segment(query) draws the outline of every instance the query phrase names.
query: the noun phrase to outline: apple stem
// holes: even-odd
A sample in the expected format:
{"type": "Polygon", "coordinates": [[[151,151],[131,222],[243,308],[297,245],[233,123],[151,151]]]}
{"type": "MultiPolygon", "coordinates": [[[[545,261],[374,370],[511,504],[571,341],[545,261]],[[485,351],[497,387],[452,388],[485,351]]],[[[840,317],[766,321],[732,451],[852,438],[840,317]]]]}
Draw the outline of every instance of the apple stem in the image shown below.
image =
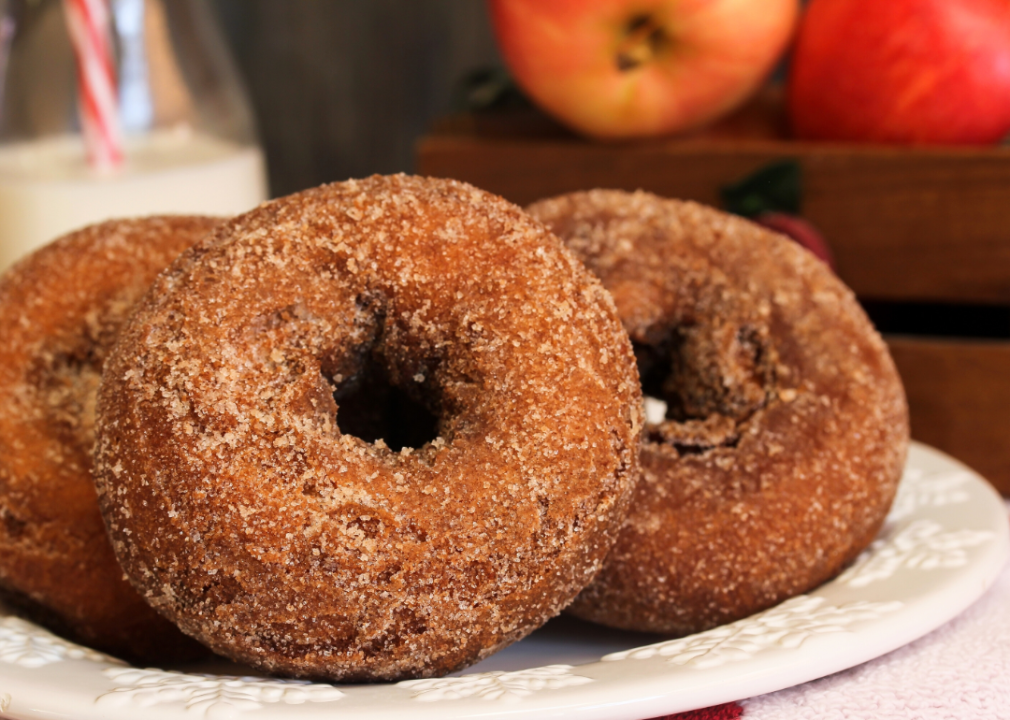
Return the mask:
{"type": "Polygon", "coordinates": [[[632,70],[644,64],[660,53],[669,40],[663,29],[650,14],[635,15],[628,23],[623,37],[617,48],[616,64],[618,69],[623,72],[632,70]]]}

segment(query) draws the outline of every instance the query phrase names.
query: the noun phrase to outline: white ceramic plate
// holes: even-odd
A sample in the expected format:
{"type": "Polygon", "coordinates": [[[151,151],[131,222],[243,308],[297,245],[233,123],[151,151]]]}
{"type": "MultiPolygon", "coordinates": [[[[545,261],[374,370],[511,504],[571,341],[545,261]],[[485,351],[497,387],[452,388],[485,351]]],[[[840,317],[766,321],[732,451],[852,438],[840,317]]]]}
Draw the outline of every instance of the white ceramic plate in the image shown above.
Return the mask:
{"type": "Polygon", "coordinates": [[[896,649],[948,621],[978,598],[994,581],[1010,554],[1010,532],[1005,505],[987,483],[966,467],[930,448],[914,444],[896,503],[878,540],[846,573],[820,588],[753,617],[697,635],[665,642],[655,637],[611,631],[563,618],[471,669],[447,678],[365,686],[335,686],[243,676],[249,672],[229,664],[177,670],[131,668],[105,656],[62,640],[36,626],[14,617],[0,617],[0,712],[9,718],[191,720],[202,718],[338,718],[342,720],[413,720],[575,718],[582,720],[641,720],[767,693],[839,671],[896,649]]]}

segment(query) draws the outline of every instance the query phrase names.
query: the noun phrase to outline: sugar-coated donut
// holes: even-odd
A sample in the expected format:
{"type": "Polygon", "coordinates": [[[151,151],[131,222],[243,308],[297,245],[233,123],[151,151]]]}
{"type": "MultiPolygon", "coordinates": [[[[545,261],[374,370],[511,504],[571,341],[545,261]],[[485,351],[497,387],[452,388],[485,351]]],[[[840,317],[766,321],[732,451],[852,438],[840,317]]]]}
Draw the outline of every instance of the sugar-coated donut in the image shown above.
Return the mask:
{"type": "Polygon", "coordinates": [[[159,280],[125,330],[100,385],[97,460],[100,501],[118,557],[134,583],[162,613],[215,651],[269,672],[306,678],[353,681],[439,675],[473,663],[526,634],[562,609],[594,575],[613,542],[637,478],[642,399],[632,349],[608,294],[552,235],[512,204],[462,183],[400,175],[333,184],[274,201],[235,219],[184,256],[159,280]],[[374,373],[430,410],[438,427],[423,445],[390,448],[382,437],[366,440],[346,432],[343,399],[374,373]]]}
{"type": "Polygon", "coordinates": [[[181,252],[206,234],[218,220],[199,217],[157,217],[102,223],[64,236],[22,260],[0,279],[0,595],[29,616],[78,641],[129,659],[148,661],[182,659],[207,653],[150,608],[125,580],[106,536],[92,479],[95,401],[101,370],[120,327],[136,301],[159,273],[181,252]]]}
{"type": "Polygon", "coordinates": [[[600,574],[569,608],[576,616],[621,628],[687,635],[750,615],[832,578],[870,542],[883,522],[901,474],[908,443],[908,418],[903,388],[888,351],[848,289],[825,265],[790,241],[742,219],[694,203],[665,200],[644,192],[590,191],[537,202],[528,211],[553,229],[611,292],[636,351],[646,396],[666,402],[666,413],[647,426],[641,459],[643,477],[619,540],[600,574]]]}

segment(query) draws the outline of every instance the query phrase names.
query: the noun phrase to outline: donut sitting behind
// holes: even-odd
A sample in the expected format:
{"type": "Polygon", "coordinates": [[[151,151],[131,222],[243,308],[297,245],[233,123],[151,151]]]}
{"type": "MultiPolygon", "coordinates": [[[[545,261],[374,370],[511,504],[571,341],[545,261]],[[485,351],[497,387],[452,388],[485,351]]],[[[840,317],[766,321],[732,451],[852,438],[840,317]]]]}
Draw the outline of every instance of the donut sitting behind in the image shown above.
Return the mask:
{"type": "Polygon", "coordinates": [[[208,653],[152,610],[124,579],[105,533],[92,478],[95,399],[104,362],[129,312],[154,279],[177,255],[208,233],[219,220],[199,217],[155,217],[102,223],[62,237],[19,262],[0,279],[0,592],[26,615],[75,640],[125,658],[147,662],[181,660],[208,653]]]}
{"type": "Polygon", "coordinates": [[[908,443],[908,417],[903,388],[887,349],[848,289],[825,265],[791,241],[742,219],[697,204],[663,199],[650,194],[599,190],[536,202],[528,211],[553,229],[611,292],[635,347],[646,395],[666,402],[666,416],[647,426],[641,457],[643,477],[619,540],[600,574],[569,608],[578,617],[622,628],[685,635],[745,617],[829,580],[870,543],[883,522],[900,478],[908,443]]]}

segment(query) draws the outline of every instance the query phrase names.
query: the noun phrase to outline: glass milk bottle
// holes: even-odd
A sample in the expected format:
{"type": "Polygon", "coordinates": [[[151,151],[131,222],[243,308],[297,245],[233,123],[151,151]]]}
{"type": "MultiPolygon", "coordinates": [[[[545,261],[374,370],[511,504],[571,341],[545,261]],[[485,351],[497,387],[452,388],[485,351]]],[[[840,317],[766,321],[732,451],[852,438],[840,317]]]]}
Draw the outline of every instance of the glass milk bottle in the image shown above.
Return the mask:
{"type": "Polygon", "coordinates": [[[31,250],[72,229],[107,218],[166,213],[233,214],[249,209],[267,197],[265,166],[249,106],[205,0],[0,0],[0,271],[31,250]]]}

